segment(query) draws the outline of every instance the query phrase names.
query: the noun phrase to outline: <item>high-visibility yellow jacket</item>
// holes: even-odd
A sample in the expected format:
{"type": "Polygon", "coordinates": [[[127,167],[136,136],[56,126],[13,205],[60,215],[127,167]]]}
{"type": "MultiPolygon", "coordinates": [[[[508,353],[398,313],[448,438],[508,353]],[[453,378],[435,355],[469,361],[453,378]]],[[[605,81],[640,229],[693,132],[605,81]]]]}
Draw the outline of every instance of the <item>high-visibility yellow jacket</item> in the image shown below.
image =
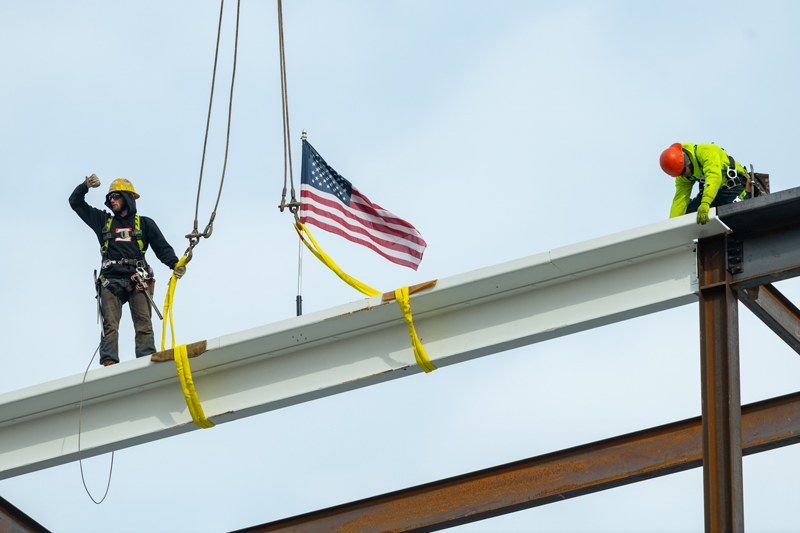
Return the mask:
{"type": "MultiPolygon", "coordinates": [[[[675,185],[676,191],[670,212],[670,218],[684,215],[690,199],[692,189],[695,182],[704,182],[703,198],[702,202],[711,204],[715,198],[720,187],[723,183],[723,174],[730,164],[729,157],[722,148],[713,144],[700,144],[684,143],[681,148],[688,154],[692,162],[694,172],[692,176],[687,177],[679,176],[675,177],[675,185]]],[[[746,172],[737,160],[735,164],[738,173],[747,176],[746,172]]]]}

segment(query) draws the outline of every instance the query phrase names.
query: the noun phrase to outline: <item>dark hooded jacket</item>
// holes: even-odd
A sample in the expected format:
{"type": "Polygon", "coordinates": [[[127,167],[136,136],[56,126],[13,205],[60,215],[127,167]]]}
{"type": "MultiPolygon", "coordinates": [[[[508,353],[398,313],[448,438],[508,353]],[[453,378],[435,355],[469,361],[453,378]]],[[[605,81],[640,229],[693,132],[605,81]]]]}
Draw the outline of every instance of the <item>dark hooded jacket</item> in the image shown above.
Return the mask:
{"type": "MultiPolygon", "coordinates": [[[[158,259],[170,269],[174,269],[178,259],[173,249],[167,242],[155,222],[148,217],[140,216],[140,227],[143,233],[143,244],[144,250],[141,252],[136,238],[130,237],[126,239],[116,238],[110,239],[107,251],[101,260],[138,259],[144,259],[144,254],[150,246],[158,259]]],[[[84,200],[89,188],[84,182],[75,188],[69,199],[70,206],[95,233],[101,248],[104,242],[102,235],[108,219],[112,214],[106,211],[92,207],[84,200]]],[[[110,229],[113,235],[126,229],[132,232],[135,227],[135,218],[137,211],[135,197],[128,191],[121,192],[129,210],[126,216],[114,215],[110,229]]],[[[135,267],[126,265],[111,265],[101,271],[106,278],[121,278],[130,277],[135,271],[135,267]]],[[[110,202],[106,199],[105,205],[111,209],[110,202]]]]}

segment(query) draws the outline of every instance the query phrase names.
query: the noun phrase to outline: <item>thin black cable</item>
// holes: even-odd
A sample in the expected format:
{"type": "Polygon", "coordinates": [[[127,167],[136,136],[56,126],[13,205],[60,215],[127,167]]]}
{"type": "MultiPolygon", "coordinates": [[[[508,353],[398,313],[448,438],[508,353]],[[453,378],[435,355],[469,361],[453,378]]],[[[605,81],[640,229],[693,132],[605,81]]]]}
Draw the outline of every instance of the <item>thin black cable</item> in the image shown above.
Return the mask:
{"type": "Polygon", "coordinates": [[[81,447],[81,436],[82,414],[82,405],[84,394],[85,381],[90,367],[100,348],[100,344],[99,343],[85,371],[83,378],[79,408],[78,448],[79,462],[80,469],[83,485],[87,494],[94,503],[99,505],[103,502],[108,494],[113,470],[114,455],[114,451],[112,451],[111,463],[109,473],[108,483],[103,497],[100,501],[96,501],[91,494],[86,484],[82,466],[81,447]]]}

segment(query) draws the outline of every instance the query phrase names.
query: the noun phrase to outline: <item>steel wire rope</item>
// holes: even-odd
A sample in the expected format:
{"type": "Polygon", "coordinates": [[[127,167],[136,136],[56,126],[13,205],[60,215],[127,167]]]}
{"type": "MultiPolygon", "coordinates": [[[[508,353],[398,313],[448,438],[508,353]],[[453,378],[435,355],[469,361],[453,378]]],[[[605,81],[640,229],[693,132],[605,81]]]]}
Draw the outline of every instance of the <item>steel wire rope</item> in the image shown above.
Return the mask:
{"type": "MultiPolygon", "coordinates": [[[[233,64],[226,136],[226,143],[223,167],[217,199],[208,224],[202,234],[198,233],[198,224],[199,204],[210,123],[216,75],[221,29],[224,7],[224,0],[221,0],[217,37],[207,120],[199,180],[193,231],[187,237],[190,241],[190,245],[186,252],[187,256],[187,263],[191,258],[192,249],[199,243],[200,237],[209,238],[213,230],[213,225],[221,196],[225,175],[229,150],[230,132],[234,86],[238,53],[238,40],[240,16],[240,6],[241,0],[237,0],[237,9],[233,64]]],[[[99,501],[94,499],[86,484],[82,465],[81,442],[82,420],[82,407],[86,377],[90,367],[100,348],[99,343],[86,369],[82,380],[81,397],[79,404],[78,450],[79,464],[83,485],[87,494],[94,503],[100,505],[108,495],[113,470],[114,450],[112,455],[107,486],[103,498],[99,501]]]]}
{"type": "Polygon", "coordinates": [[[224,5],[224,0],[221,0],[220,12],[216,44],[214,64],[212,75],[212,80],[208,110],[207,121],[204,140],[199,179],[195,213],[194,224],[194,232],[196,233],[198,229],[199,202],[202,182],[207,145],[213,101],[216,73],[218,62],[218,56],[224,5]]]}
{"type": "Polygon", "coordinates": [[[281,87],[284,153],[284,182],[281,203],[278,207],[282,213],[285,207],[289,207],[290,211],[297,217],[297,210],[300,204],[296,200],[295,190],[293,180],[289,119],[288,96],[288,89],[286,73],[285,50],[283,27],[282,4],[282,0],[277,0],[278,20],[281,87]],[[291,197],[289,205],[285,202],[287,190],[287,167],[291,190],[291,197]]]}
{"type": "Polygon", "coordinates": [[[200,173],[196,203],[196,208],[193,231],[185,237],[191,242],[185,253],[187,257],[187,263],[191,260],[193,248],[199,243],[201,237],[209,238],[213,231],[213,226],[220,200],[226,172],[229,149],[233,97],[238,53],[238,42],[241,0],[237,0],[236,24],[233,63],[227,125],[225,150],[223,166],[218,194],[210,219],[203,233],[198,233],[198,225],[199,203],[207,145],[208,135],[210,127],[210,120],[213,103],[213,97],[218,60],[218,56],[224,5],[224,0],[221,0],[220,11],[213,72],[206,129],[205,133],[200,173]]]}
{"type": "MultiPolygon", "coordinates": [[[[83,485],[87,494],[94,503],[99,505],[104,501],[108,494],[113,471],[114,455],[114,451],[112,451],[111,461],[107,486],[104,495],[100,501],[96,501],[87,487],[82,466],[81,447],[82,412],[82,406],[84,395],[84,390],[86,378],[90,367],[100,348],[100,344],[99,343],[87,367],[83,377],[81,392],[81,397],[79,405],[79,417],[78,440],[78,446],[79,464],[81,475],[83,485]]],[[[101,337],[104,336],[103,330],[101,328],[101,337]]]]}

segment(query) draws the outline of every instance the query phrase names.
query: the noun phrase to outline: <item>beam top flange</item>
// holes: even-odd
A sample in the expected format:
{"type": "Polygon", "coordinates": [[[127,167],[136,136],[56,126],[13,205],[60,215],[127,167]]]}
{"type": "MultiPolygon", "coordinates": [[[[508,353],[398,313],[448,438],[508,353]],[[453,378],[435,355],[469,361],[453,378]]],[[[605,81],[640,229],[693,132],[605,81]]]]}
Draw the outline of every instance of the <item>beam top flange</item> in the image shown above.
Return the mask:
{"type": "Polygon", "coordinates": [[[725,205],[717,208],[717,215],[729,228],[736,232],[740,232],[770,224],[776,224],[793,218],[797,218],[800,213],[800,187],[781,191],[740,202],[725,205]]]}

